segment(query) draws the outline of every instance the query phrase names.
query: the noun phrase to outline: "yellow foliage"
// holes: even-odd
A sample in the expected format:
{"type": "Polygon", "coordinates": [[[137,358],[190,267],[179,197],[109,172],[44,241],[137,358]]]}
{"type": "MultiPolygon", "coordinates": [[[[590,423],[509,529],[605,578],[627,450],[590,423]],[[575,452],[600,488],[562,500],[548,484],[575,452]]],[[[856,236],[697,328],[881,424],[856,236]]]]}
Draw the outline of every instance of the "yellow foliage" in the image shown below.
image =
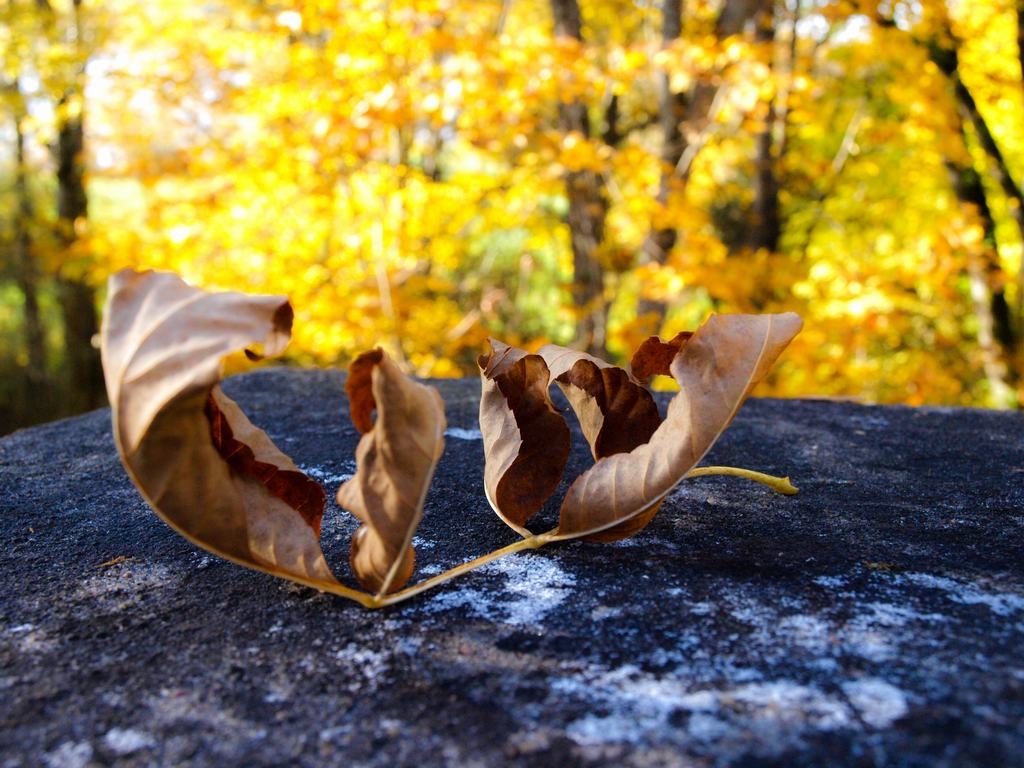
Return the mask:
{"type": "MultiPolygon", "coordinates": [[[[565,175],[591,171],[606,210],[593,252],[603,272],[609,348],[625,357],[645,333],[698,323],[709,311],[800,311],[806,328],[762,393],[849,396],[917,403],[987,403],[976,302],[968,266],[985,264],[985,285],[1017,308],[1022,245],[1009,202],[990,181],[988,158],[963,132],[953,88],[921,40],[959,41],[960,70],[1018,181],[1024,177],[1024,93],[1016,51],[1016,14],[1009,3],[925,1],[887,26],[870,22],[877,3],[826,2],[801,24],[779,23],[774,44],[745,33],[723,38],[715,34],[720,2],[687,2],[681,38],[663,43],[658,5],[621,0],[581,0],[584,41],[554,37],[550,2],[483,3],[465,0],[252,3],[116,0],[87,8],[96,28],[87,101],[91,216],[73,252],[40,243],[39,259],[48,270],[87,273],[98,285],[110,271],[128,266],[175,270],[198,285],[290,294],[297,311],[292,360],[333,365],[379,343],[410,371],[425,375],[465,375],[490,331],[522,344],[534,338],[569,343],[578,311],[571,301],[574,261],[565,175]],[[774,247],[751,245],[758,174],[758,136],[771,135],[770,171],[779,183],[780,236],[774,247]],[[988,232],[981,211],[956,196],[949,169],[970,167],[982,175],[996,230],[988,232]],[[658,93],[666,85],[679,95],[680,154],[666,152],[658,93]],[[565,130],[564,113],[573,104],[586,109],[590,132],[565,130]],[[651,238],[669,231],[669,251],[656,255],[651,238]],[[637,316],[651,301],[663,306],[664,315],[637,316]]],[[[7,6],[0,27],[3,83],[31,70],[40,76],[36,102],[58,86],[74,50],[45,31],[39,16],[7,6]]],[[[52,98],[52,107],[22,116],[35,167],[44,167],[57,109],[79,108],[52,98]]]]}

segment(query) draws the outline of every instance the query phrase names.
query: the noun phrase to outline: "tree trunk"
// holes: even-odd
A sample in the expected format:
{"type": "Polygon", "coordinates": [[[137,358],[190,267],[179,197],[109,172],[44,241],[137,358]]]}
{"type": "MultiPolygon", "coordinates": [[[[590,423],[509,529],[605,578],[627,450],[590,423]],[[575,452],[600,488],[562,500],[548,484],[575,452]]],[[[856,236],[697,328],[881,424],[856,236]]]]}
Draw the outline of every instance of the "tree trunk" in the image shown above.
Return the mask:
{"type": "MultiPolygon", "coordinates": [[[[988,159],[993,175],[1007,199],[1009,214],[1013,220],[1023,240],[1024,238],[1024,198],[1019,187],[1013,179],[1006,161],[972,95],[958,76],[955,81],[956,95],[963,112],[972,124],[980,145],[988,159]]],[[[1024,332],[1024,259],[1022,259],[1017,278],[1017,292],[1016,321],[1014,325],[1014,335],[1018,343],[1024,332]]]]}
{"type": "Polygon", "coordinates": [[[25,154],[25,137],[23,129],[23,121],[26,116],[22,95],[16,85],[10,89],[16,105],[14,118],[15,132],[15,193],[17,200],[17,209],[14,220],[14,257],[17,283],[23,297],[23,312],[24,345],[26,358],[25,377],[25,390],[45,410],[49,406],[45,393],[47,389],[45,333],[38,298],[40,275],[33,251],[32,238],[32,227],[35,216],[29,188],[25,154]]]}
{"type": "MultiPolygon", "coordinates": [[[[608,209],[603,178],[593,170],[566,172],[565,184],[569,205],[567,220],[570,232],[574,271],[573,297],[577,310],[577,346],[591,354],[606,356],[607,303],[604,294],[604,272],[598,257],[599,247],[604,239],[605,221],[608,209]]],[[[555,35],[583,41],[579,7],[576,0],[551,0],[555,35]]],[[[586,105],[577,99],[559,106],[561,130],[566,133],[575,132],[589,138],[592,132],[586,105]]]]}
{"type": "Polygon", "coordinates": [[[1024,0],[1018,0],[1016,8],[1017,24],[1018,59],[1020,67],[1022,85],[1024,85],[1024,0]]]}
{"type": "Polygon", "coordinates": [[[947,161],[951,181],[961,204],[975,208],[985,233],[981,253],[968,254],[966,270],[977,326],[977,340],[981,354],[983,371],[991,392],[992,404],[998,407],[1011,407],[1014,399],[1013,391],[1008,382],[1007,354],[1012,346],[1012,325],[1010,311],[1000,279],[1000,269],[996,259],[995,223],[980,178],[973,168],[963,166],[947,161]]]}
{"type": "MultiPolygon", "coordinates": [[[[1009,214],[1024,240],[1024,196],[1013,178],[1008,165],[971,92],[961,80],[958,70],[958,52],[955,47],[942,46],[933,41],[928,47],[930,58],[948,78],[953,85],[955,97],[963,117],[972,127],[980,147],[985,154],[993,176],[1007,200],[1009,214]]],[[[1016,278],[1017,300],[1011,325],[1010,337],[1015,349],[1019,346],[1024,333],[1024,260],[1023,258],[1016,278]]]]}
{"type": "MultiPolygon", "coordinates": [[[[95,289],[82,279],[70,276],[66,272],[58,276],[64,332],[65,361],[69,388],[67,406],[69,412],[79,412],[100,406],[104,401],[104,387],[100,359],[94,341],[99,331],[95,289]]],[[[87,202],[83,172],[84,131],[82,117],[72,111],[60,125],[57,146],[57,183],[59,235],[66,250],[70,250],[77,239],[78,228],[87,216],[87,202]]]]}
{"type": "MultiPolygon", "coordinates": [[[[662,167],[658,196],[659,204],[664,205],[668,202],[676,176],[676,169],[686,148],[686,140],[680,127],[686,116],[688,101],[685,93],[672,92],[669,73],[663,70],[657,74],[661,144],[660,158],[662,167]]],[[[674,227],[653,228],[646,238],[642,248],[642,259],[644,263],[664,264],[678,239],[678,228],[674,227]]],[[[662,7],[662,46],[667,47],[680,37],[682,29],[682,0],[664,0],[662,7]]],[[[667,308],[664,301],[642,297],[638,304],[638,317],[648,334],[658,333],[667,308]]]]}
{"type": "MultiPolygon", "coordinates": [[[[754,198],[745,245],[752,250],[777,251],[781,231],[779,212],[779,194],[780,188],[777,171],[779,160],[777,148],[781,141],[776,142],[778,110],[774,99],[766,105],[766,113],[763,126],[756,137],[754,188],[754,198]]],[[[773,4],[771,0],[761,0],[755,19],[755,39],[760,45],[770,46],[775,43],[776,33],[773,4]]]]}
{"type": "MultiPolygon", "coordinates": [[[[658,201],[664,206],[672,193],[683,194],[694,158],[703,143],[702,139],[691,143],[682,129],[684,123],[693,126],[708,122],[712,118],[713,106],[721,85],[707,81],[699,81],[690,93],[672,92],[668,72],[658,73],[659,124],[661,131],[661,147],[662,175],[659,187],[658,201]]],[[[742,33],[763,2],[771,5],[770,0],[725,0],[716,22],[716,35],[721,39],[742,33]]],[[[664,264],[677,241],[680,224],[652,230],[645,239],[641,258],[644,263],[664,264]]],[[[682,35],[683,0],[662,0],[662,45],[667,48],[682,35]]],[[[656,332],[667,311],[666,302],[642,297],[638,304],[638,315],[648,332],[656,332]]]]}
{"type": "MultiPolygon", "coordinates": [[[[94,341],[99,331],[95,290],[88,282],[64,268],[58,278],[61,300],[64,329],[65,354],[69,387],[68,410],[76,413],[103,405],[105,392],[99,353],[94,341]]],[[[84,60],[76,63],[74,72],[58,110],[62,117],[58,125],[57,156],[57,206],[59,234],[66,251],[70,251],[78,238],[78,230],[89,214],[84,178],[84,60]]],[[[83,37],[79,17],[81,0],[74,0],[71,43],[77,47],[83,37]]]]}

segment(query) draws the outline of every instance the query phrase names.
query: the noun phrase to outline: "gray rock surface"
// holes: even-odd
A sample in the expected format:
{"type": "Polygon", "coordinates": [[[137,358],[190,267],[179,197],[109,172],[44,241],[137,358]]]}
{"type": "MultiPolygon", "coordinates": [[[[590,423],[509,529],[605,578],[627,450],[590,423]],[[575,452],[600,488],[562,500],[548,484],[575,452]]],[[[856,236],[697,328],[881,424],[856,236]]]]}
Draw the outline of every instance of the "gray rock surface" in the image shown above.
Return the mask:
{"type": "MultiPolygon", "coordinates": [[[[641,535],[615,545],[573,543],[509,557],[406,604],[378,612],[221,561],[179,538],[146,507],[118,463],[105,411],[16,433],[0,441],[0,768],[16,766],[573,766],[999,766],[1024,766],[1024,414],[866,406],[839,402],[755,400],[747,404],[707,460],[791,475],[802,493],[789,499],[742,480],[709,477],[685,482],[641,535]]],[[[340,373],[266,369],[228,380],[226,389],[297,463],[332,489],[350,472],[357,435],[347,420],[340,373]]],[[[451,430],[417,541],[421,576],[514,541],[482,496],[482,446],[476,431],[477,381],[441,381],[451,430]]],[[[352,520],[332,506],[324,531],[324,548],[343,575],[352,520]]],[[[576,441],[575,471],[587,464],[586,447],[576,441]]]]}

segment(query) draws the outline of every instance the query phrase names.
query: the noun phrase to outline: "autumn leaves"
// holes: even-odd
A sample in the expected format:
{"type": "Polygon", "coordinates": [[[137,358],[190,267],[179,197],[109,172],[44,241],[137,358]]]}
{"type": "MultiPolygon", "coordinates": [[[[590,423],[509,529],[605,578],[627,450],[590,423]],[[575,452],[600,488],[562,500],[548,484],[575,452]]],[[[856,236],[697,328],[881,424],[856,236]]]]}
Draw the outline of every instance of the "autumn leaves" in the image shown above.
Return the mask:
{"type": "Polygon", "coordinates": [[[387,594],[404,585],[412,576],[415,557],[411,541],[422,517],[425,498],[436,465],[443,451],[443,435],[446,425],[443,403],[436,389],[412,381],[379,349],[363,354],[352,363],[346,385],[353,422],[362,434],[356,453],[357,469],[355,476],[338,489],[338,504],[354,513],[363,523],[352,538],[350,564],[361,586],[380,595],[387,594]],[[373,410],[377,411],[376,423],[370,418],[373,410]]]}
{"type": "Polygon", "coordinates": [[[352,420],[362,434],[356,453],[357,473],[338,490],[337,501],[363,523],[352,538],[350,565],[365,593],[342,584],[327,565],[318,541],[326,497],[218,387],[221,357],[261,343],[267,355],[281,351],[290,335],[292,312],[285,298],[200,291],[170,274],[121,272],[111,280],[102,338],[104,366],[118,452],[133,481],[160,517],[195,544],[238,563],[350,598],[369,608],[394,603],[504,554],[571,539],[610,541],[634,534],[649,522],[668,493],[690,473],[732,419],[745,398],[801,327],[796,315],[714,316],[694,334],[682,334],[669,342],[652,340],[639,350],[632,366],[634,373],[671,375],[680,385],[663,420],[651,394],[636,378],[602,360],[551,344],[534,355],[492,340],[490,352],[480,357],[481,382],[480,426],[484,444],[484,489],[488,502],[521,540],[405,590],[414,570],[413,540],[436,465],[443,452],[444,407],[437,390],[408,378],[380,349],[364,353],[352,363],[346,385],[352,420]],[[570,428],[549,395],[552,383],[563,392],[597,461],[570,485],[561,504],[557,528],[534,535],[526,525],[559,487],[570,450],[570,428]]]}
{"type": "Polygon", "coordinates": [[[122,271],[111,278],[101,339],[104,372],[112,413],[115,442],[125,468],[147,501],[169,525],[194,543],[220,556],[273,574],[322,587],[335,581],[317,542],[326,498],[322,491],[310,504],[308,490],[313,484],[219,388],[220,360],[229,353],[261,343],[268,355],[282,351],[291,332],[291,308],[282,297],[203,292],[166,273],[122,271]]]}
{"type": "Polygon", "coordinates": [[[668,343],[653,339],[639,349],[632,367],[651,374],[671,375],[681,385],[663,421],[651,393],[623,370],[578,351],[548,344],[533,356],[492,341],[492,353],[481,359],[483,390],[480,421],[485,443],[485,481],[489,501],[503,519],[524,536],[529,533],[522,527],[558,485],[569,451],[569,430],[549,398],[549,383],[560,387],[576,416],[597,463],[573,482],[562,501],[558,526],[549,534],[551,541],[581,538],[592,541],[612,541],[635,534],[652,519],[665,496],[690,472],[729,423],[753,386],[760,381],[802,325],[796,314],[753,316],[714,316],[693,335],[680,335],[668,343]],[[519,445],[514,461],[509,462],[510,445],[519,445]],[[652,361],[652,346],[662,356],[652,361]]]}

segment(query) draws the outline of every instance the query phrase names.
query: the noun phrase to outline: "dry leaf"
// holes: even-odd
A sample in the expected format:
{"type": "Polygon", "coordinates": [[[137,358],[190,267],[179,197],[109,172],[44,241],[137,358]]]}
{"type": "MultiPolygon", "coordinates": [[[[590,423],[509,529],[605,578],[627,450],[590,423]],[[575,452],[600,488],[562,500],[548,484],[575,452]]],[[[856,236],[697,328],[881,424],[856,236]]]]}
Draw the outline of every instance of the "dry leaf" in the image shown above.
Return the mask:
{"type": "MultiPolygon", "coordinates": [[[[556,381],[576,414],[595,459],[630,451],[649,440],[663,421],[651,394],[624,371],[588,354],[555,345],[546,345],[539,352],[559,374],[556,381]]],[[[635,516],[614,527],[586,537],[587,541],[606,542],[628,537],[642,529],[656,514],[658,507],[653,506],[643,514],[635,516]]]]}
{"type": "Polygon", "coordinates": [[[289,341],[292,309],[283,297],[204,292],[169,274],[126,270],[111,277],[101,338],[103,365],[113,418],[115,441],[122,460],[139,490],[164,520],[193,543],[216,554],[260,570],[326,588],[338,585],[324,559],[318,541],[326,494],[277,449],[266,434],[254,426],[218,386],[222,357],[255,344],[263,344],[266,354],[277,354],[289,341]]]}
{"type": "Polygon", "coordinates": [[[693,336],[693,332],[683,331],[667,342],[656,336],[649,337],[635,351],[630,363],[630,369],[633,375],[640,381],[646,381],[655,375],[671,375],[670,367],[672,362],[684,344],[693,336]]]}
{"type": "Polygon", "coordinates": [[[524,539],[403,590],[414,569],[413,536],[422,517],[424,498],[443,448],[444,408],[438,391],[407,378],[379,348],[354,360],[347,383],[352,420],[361,432],[355,475],[338,490],[338,501],[363,521],[352,541],[350,562],[361,584],[376,593],[371,596],[340,584],[329,570],[317,541],[326,500],[323,489],[297,469],[218,387],[221,358],[261,342],[269,355],[282,350],[291,334],[292,310],[283,297],[203,292],[168,274],[125,272],[111,278],[102,334],[103,359],[118,451],[135,484],[164,520],[197,545],[236,562],[351,598],[370,608],[392,604],[504,555],[564,539],[612,540],[637,532],[652,518],[667,493],[692,470],[802,324],[795,315],[713,317],[696,334],[681,334],[669,342],[649,338],[634,357],[634,368],[643,376],[670,372],[681,386],[662,422],[651,394],[624,371],[594,357],[551,345],[535,356],[492,340],[492,351],[479,359],[483,389],[480,417],[485,450],[485,488],[491,505],[524,539]],[[569,486],[556,530],[534,537],[524,526],[558,487],[569,453],[569,428],[548,397],[551,381],[558,383],[578,416],[597,463],[569,486]]]}
{"type": "Polygon", "coordinates": [[[353,537],[350,560],[353,571],[363,587],[378,594],[394,591],[406,583],[414,570],[413,535],[422,517],[424,500],[437,462],[442,454],[445,420],[443,403],[437,389],[411,381],[381,350],[377,349],[360,355],[352,364],[346,385],[353,421],[363,434],[357,449],[357,473],[338,490],[338,503],[355,514],[363,523],[353,537]],[[374,409],[377,413],[376,423],[371,418],[374,409]]]}
{"type": "Polygon", "coordinates": [[[538,352],[559,373],[555,379],[576,414],[595,459],[631,450],[649,439],[661,422],[659,411],[650,392],[631,379],[625,371],[583,353],[549,344],[538,352]],[[569,370],[560,371],[571,362],[569,370]]]}
{"type": "Polygon", "coordinates": [[[562,504],[556,536],[564,538],[593,537],[651,513],[671,489],[695,466],[730,422],[751,389],[766,373],[803,324],[794,313],[778,315],[731,315],[711,317],[681,348],[669,368],[682,389],[671,400],[666,418],[648,442],[627,453],[620,453],[601,459],[571,485],[562,504]]]}
{"type": "Polygon", "coordinates": [[[634,357],[634,364],[644,376],[670,372],[683,387],[670,404],[667,417],[663,422],[651,394],[622,370],[585,353],[550,344],[538,353],[546,363],[528,382],[502,388],[503,376],[535,357],[492,340],[492,354],[480,359],[484,392],[481,407],[481,429],[485,436],[486,480],[489,501],[503,519],[526,536],[525,523],[556,488],[566,461],[548,461],[539,448],[562,444],[562,426],[547,395],[549,376],[559,385],[574,410],[597,463],[573,482],[562,504],[556,538],[582,538],[592,541],[613,541],[636,533],[654,517],[664,496],[696,465],[734,416],[743,400],[802,326],[796,314],[766,316],[731,315],[713,317],[695,333],[681,333],[668,342],[648,338],[634,357]],[[544,420],[535,417],[528,435],[538,455],[526,451],[512,405],[528,394],[531,414],[544,414],[544,420]],[[533,498],[533,503],[516,506],[505,499],[533,498]],[[515,474],[507,470],[521,461],[515,474]],[[499,479],[506,484],[497,492],[499,479]]]}
{"type": "Polygon", "coordinates": [[[491,352],[477,360],[481,371],[482,393],[480,408],[480,423],[485,455],[485,491],[488,501],[503,520],[523,536],[531,535],[524,526],[558,487],[570,450],[570,431],[564,419],[553,406],[548,393],[550,378],[548,366],[542,358],[491,339],[491,352]]]}

